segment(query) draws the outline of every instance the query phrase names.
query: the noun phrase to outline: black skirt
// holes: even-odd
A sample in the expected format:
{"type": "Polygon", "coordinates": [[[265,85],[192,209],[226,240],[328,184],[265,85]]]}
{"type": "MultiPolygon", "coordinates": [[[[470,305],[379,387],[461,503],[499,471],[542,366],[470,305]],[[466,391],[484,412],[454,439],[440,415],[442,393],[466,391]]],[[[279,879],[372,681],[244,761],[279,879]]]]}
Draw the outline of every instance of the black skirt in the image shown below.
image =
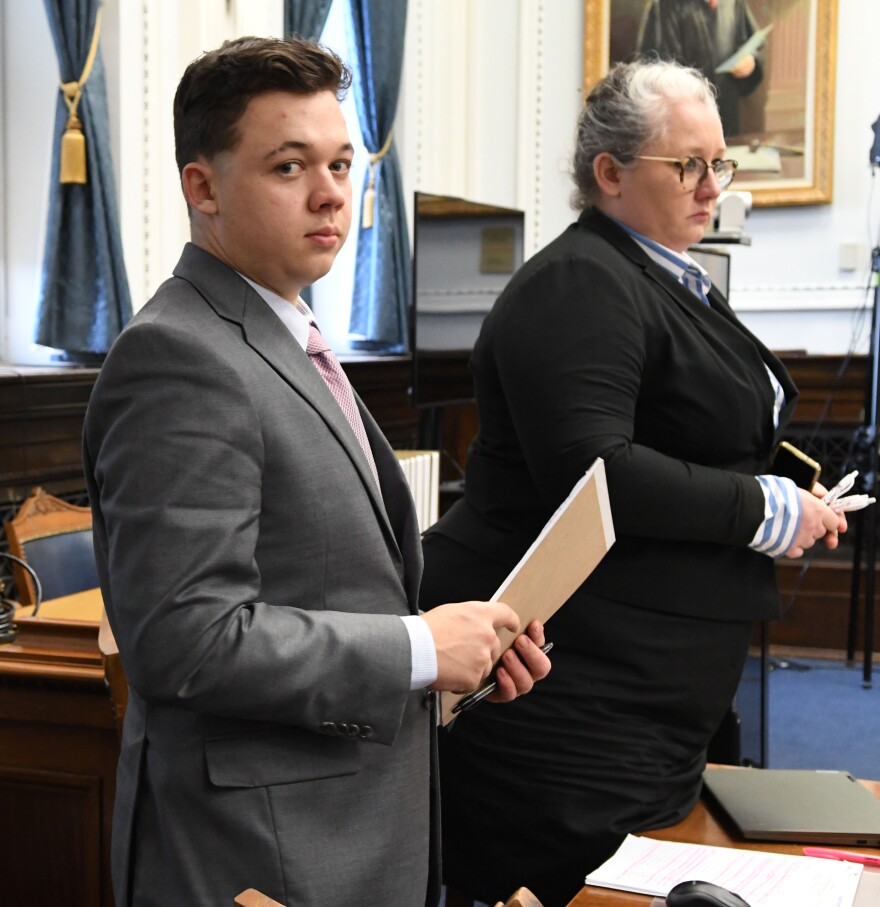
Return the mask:
{"type": "MultiPolygon", "coordinates": [[[[484,704],[457,719],[450,731],[440,731],[440,762],[444,880],[473,898],[491,903],[507,898],[518,886],[527,885],[547,907],[564,907],[583,885],[585,875],[611,855],[626,834],[674,824],[688,814],[698,799],[706,746],[729,707],[740,679],[752,628],[751,622],[701,620],[658,612],[580,593],[546,624],[547,639],[554,642],[551,673],[530,694],[508,705],[484,704]]],[[[427,538],[423,606],[490,595],[505,576],[503,565],[488,565],[441,535],[427,538]]],[[[711,615],[711,589],[706,590],[706,612],[711,615]]]]}

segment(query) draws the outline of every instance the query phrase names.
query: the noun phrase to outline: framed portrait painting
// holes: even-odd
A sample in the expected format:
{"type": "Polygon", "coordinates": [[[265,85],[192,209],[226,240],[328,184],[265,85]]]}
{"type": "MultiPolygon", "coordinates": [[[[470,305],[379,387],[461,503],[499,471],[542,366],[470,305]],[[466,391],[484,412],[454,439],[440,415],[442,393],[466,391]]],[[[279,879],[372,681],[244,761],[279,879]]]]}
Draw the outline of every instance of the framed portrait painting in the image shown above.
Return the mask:
{"type": "Polygon", "coordinates": [[[751,192],[755,206],[801,205],[830,203],[832,196],[837,0],[584,0],[584,96],[612,63],[643,55],[672,59],[700,69],[715,85],[729,156],[740,162],[734,188],[751,192]]]}

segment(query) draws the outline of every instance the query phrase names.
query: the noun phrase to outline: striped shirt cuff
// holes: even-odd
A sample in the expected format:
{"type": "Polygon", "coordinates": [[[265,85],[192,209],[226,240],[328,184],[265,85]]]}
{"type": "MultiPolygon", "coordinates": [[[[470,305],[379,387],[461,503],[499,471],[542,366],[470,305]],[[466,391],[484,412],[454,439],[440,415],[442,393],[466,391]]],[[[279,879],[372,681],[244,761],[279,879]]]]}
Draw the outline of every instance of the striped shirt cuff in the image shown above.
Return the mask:
{"type": "Polygon", "coordinates": [[[798,488],[792,479],[769,475],[756,476],[765,498],[764,520],[758,529],[749,547],[774,558],[782,555],[790,548],[797,533],[801,519],[802,511],[798,488]]]}
{"type": "Polygon", "coordinates": [[[437,679],[438,673],[438,667],[436,649],[433,636],[427,622],[417,615],[401,616],[410,638],[412,661],[410,689],[415,690],[427,687],[437,679]]]}

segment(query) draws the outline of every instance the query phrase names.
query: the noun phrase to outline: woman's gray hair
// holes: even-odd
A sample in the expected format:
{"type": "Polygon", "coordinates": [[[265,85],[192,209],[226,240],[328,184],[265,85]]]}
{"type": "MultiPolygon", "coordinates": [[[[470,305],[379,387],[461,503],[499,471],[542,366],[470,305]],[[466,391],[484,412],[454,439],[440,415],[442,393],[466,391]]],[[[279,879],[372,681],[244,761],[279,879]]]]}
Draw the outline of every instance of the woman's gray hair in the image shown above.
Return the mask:
{"type": "Polygon", "coordinates": [[[696,99],[717,112],[717,105],[714,86],[697,70],[672,62],[644,58],[630,62],[617,64],[591,90],[578,121],[576,145],[573,163],[573,177],[577,188],[573,198],[573,206],[580,211],[592,206],[598,188],[593,170],[593,162],[600,153],[608,152],[621,164],[631,163],[647,144],[663,135],[665,130],[676,125],[667,121],[668,102],[683,99],[696,99]]]}

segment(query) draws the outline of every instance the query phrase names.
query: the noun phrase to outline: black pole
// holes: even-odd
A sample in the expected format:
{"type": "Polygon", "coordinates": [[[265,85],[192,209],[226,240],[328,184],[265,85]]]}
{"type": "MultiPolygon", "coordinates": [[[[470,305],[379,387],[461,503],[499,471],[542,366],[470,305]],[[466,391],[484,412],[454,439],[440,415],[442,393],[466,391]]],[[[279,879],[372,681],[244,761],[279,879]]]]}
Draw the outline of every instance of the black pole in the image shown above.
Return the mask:
{"type": "MultiPolygon", "coordinates": [[[[862,492],[876,497],[878,485],[877,469],[878,465],[877,434],[880,405],[880,329],[880,246],[872,249],[872,283],[874,290],[871,333],[870,337],[863,427],[858,431],[855,445],[862,492]]],[[[863,687],[872,687],[875,573],[876,565],[877,523],[876,504],[856,514],[855,548],[853,558],[849,629],[847,649],[847,658],[851,663],[854,659],[860,579],[862,568],[865,575],[863,687]]]]}
{"type": "MultiPolygon", "coordinates": [[[[854,665],[859,614],[859,602],[862,560],[861,553],[863,549],[864,529],[864,511],[858,511],[852,515],[850,522],[850,530],[854,535],[854,552],[852,561],[850,606],[847,639],[847,650],[846,661],[849,666],[854,665]]],[[[862,461],[860,458],[855,461],[861,465],[862,461]]]]}
{"type": "MultiPolygon", "coordinates": [[[[874,624],[874,598],[876,555],[876,534],[877,522],[875,505],[866,508],[871,512],[865,516],[866,531],[865,536],[867,545],[866,556],[865,593],[864,639],[863,687],[869,689],[872,685],[873,640],[874,624]]],[[[875,496],[876,488],[876,474],[874,473],[869,493],[875,496]]],[[[872,448],[873,464],[876,464],[876,445],[872,448]]]]}

